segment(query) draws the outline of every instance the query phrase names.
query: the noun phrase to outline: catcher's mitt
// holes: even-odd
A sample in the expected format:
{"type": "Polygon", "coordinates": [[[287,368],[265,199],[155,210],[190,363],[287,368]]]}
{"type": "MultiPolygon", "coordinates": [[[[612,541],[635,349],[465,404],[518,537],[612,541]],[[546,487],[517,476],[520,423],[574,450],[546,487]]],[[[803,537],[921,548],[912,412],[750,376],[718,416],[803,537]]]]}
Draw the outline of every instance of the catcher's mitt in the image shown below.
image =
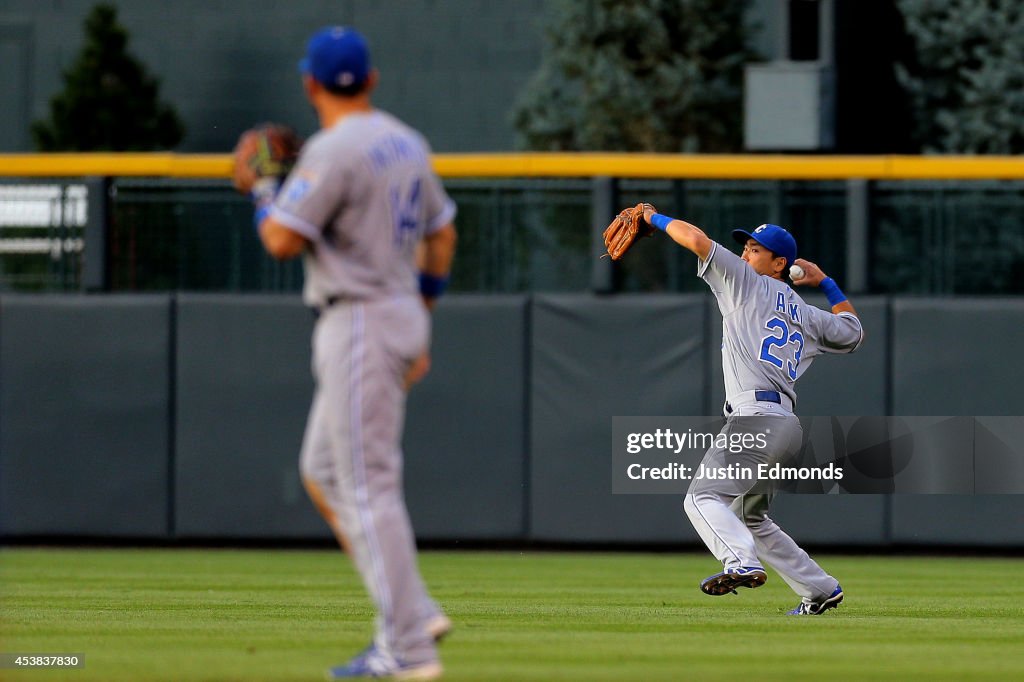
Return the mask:
{"type": "Polygon", "coordinates": [[[268,177],[282,179],[287,175],[295,164],[302,141],[290,127],[281,124],[265,123],[246,131],[241,135],[234,151],[233,184],[238,191],[247,195],[257,181],[268,177]]]}
{"type": "Polygon", "coordinates": [[[645,207],[654,208],[649,204],[640,203],[633,207],[627,208],[620,212],[603,233],[604,242],[609,256],[614,260],[620,260],[639,238],[651,236],[655,229],[644,220],[644,213],[645,207]]]}

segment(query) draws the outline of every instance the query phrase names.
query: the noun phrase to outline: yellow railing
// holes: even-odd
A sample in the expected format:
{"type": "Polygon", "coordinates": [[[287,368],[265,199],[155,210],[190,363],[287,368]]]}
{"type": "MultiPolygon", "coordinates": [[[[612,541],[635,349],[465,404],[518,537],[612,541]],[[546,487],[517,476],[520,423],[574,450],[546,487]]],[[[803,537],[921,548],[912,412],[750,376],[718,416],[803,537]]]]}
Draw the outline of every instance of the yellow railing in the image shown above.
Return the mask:
{"type": "MultiPolygon", "coordinates": [[[[434,166],[442,177],[580,177],[603,176],[627,178],[784,179],[807,180],[827,180],[857,178],[885,180],[938,179],[1024,179],[1024,157],[998,156],[812,156],[790,155],[698,155],[599,153],[510,153],[468,154],[435,154],[434,166]]],[[[194,178],[225,178],[230,176],[231,157],[225,154],[122,153],[0,154],[0,176],[28,177],[127,176],[194,178]]]]}

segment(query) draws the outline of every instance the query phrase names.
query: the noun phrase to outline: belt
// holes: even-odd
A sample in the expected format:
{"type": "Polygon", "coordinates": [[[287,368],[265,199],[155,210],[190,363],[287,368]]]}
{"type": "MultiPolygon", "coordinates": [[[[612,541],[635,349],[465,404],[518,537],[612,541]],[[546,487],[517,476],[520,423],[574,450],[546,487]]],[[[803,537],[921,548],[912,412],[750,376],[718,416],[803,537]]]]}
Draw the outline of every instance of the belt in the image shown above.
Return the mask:
{"type": "Polygon", "coordinates": [[[327,308],[339,303],[350,303],[362,300],[347,294],[335,294],[327,297],[323,308],[327,308]]]}
{"type": "Polygon", "coordinates": [[[745,404],[751,402],[771,402],[779,404],[791,411],[794,409],[794,402],[787,396],[777,391],[771,390],[755,390],[742,392],[734,396],[731,401],[727,400],[725,404],[725,411],[730,414],[733,410],[732,403],[741,404],[745,404]]]}
{"type": "Polygon", "coordinates": [[[339,303],[352,303],[364,300],[345,294],[330,295],[325,299],[324,304],[311,306],[311,310],[315,318],[319,318],[329,308],[339,303]]]}

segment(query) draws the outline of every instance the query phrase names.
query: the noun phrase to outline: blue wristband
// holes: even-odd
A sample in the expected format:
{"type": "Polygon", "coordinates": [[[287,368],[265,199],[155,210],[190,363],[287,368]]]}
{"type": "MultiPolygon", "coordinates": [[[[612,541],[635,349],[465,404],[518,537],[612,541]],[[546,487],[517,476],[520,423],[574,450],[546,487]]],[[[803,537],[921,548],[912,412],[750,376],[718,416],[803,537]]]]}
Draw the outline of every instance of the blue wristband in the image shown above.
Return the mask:
{"type": "Polygon", "coordinates": [[[837,283],[830,277],[826,277],[818,286],[826,296],[831,306],[834,306],[847,300],[846,296],[840,289],[837,283]]]}
{"type": "Polygon", "coordinates": [[[254,227],[258,234],[260,225],[269,214],[275,198],[281,187],[281,179],[274,177],[266,177],[260,179],[255,182],[250,190],[249,196],[253,203],[255,208],[254,217],[254,227]]]}
{"type": "Polygon", "coordinates": [[[654,227],[662,231],[666,231],[668,226],[674,219],[668,216],[656,213],[651,216],[649,223],[654,227]]]}
{"type": "Polygon", "coordinates": [[[254,228],[258,234],[259,233],[259,229],[262,222],[270,214],[272,205],[268,203],[263,205],[258,205],[255,210],[253,219],[254,221],[254,228]]]}
{"type": "Polygon", "coordinates": [[[437,298],[443,294],[449,282],[449,277],[438,277],[422,271],[419,276],[420,292],[425,298],[437,298]]]}

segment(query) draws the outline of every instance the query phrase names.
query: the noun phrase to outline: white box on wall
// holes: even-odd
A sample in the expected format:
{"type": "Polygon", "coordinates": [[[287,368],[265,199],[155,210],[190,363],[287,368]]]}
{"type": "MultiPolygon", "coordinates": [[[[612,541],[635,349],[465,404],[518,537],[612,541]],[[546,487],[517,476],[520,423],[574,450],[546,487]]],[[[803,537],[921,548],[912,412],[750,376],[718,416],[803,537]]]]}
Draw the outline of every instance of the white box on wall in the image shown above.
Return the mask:
{"type": "Polygon", "coordinates": [[[831,66],[816,62],[776,61],[772,62],[747,65],[745,71],[744,96],[744,144],[746,149],[754,151],[810,151],[831,149],[834,145],[834,72],[831,66]]]}

